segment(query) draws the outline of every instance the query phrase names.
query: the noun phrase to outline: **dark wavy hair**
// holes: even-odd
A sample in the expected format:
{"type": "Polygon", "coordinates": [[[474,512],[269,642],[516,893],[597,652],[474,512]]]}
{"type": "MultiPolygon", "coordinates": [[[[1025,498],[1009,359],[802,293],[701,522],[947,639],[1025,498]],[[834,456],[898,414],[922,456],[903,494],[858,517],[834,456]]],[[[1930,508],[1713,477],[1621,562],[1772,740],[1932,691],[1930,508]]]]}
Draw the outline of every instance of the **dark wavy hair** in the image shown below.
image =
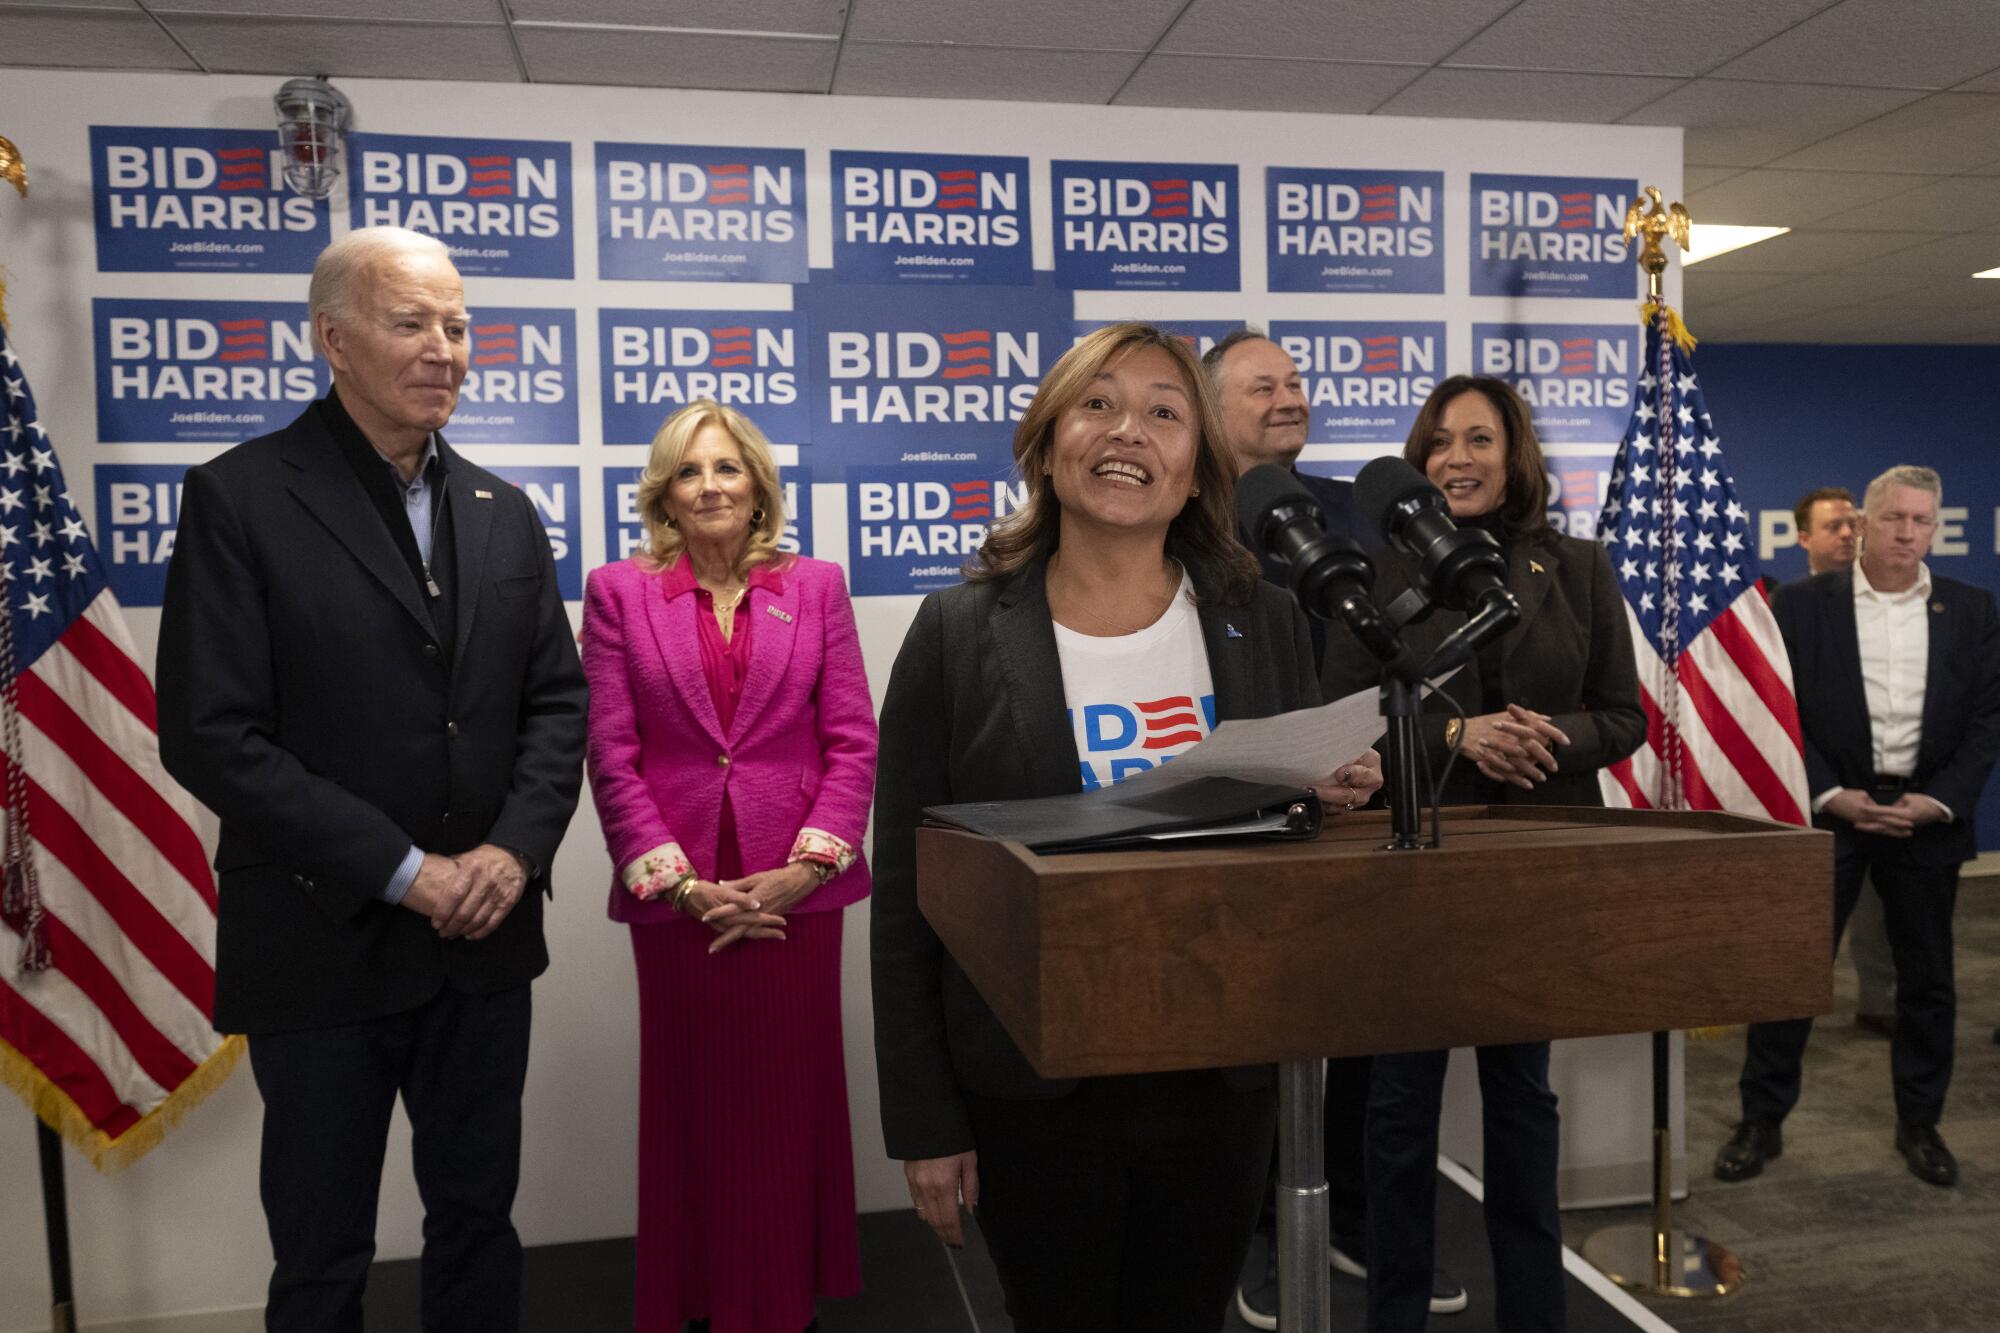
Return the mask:
{"type": "Polygon", "coordinates": [[[1498,516],[1505,528],[1524,533],[1546,528],[1549,490],[1545,463],[1528,407],[1511,385],[1495,377],[1459,375],[1442,380],[1429,395],[1416,417],[1403,450],[1404,459],[1422,472],[1432,451],[1433,439],[1447,404],[1466,392],[1478,392],[1492,405],[1506,434],[1505,493],[1498,516]]]}
{"type": "Polygon", "coordinates": [[[1053,555],[1059,544],[1061,503],[1044,468],[1059,418],[1082,398],[1097,376],[1116,360],[1146,347],[1168,353],[1179,370],[1197,424],[1193,481],[1197,491],[1168,526],[1164,554],[1180,562],[1197,584],[1232,605],[1249,599],[1261,574],[1253,555],[1237,541],[1234,502],[1235,468],[1225,449],[1219,416],[1203,370],[1184,340],[1147,323],[1124,322],[1096,330],[1079,341],[1046,375],[1016,428],[1012,448],[1016,469],[1027,488],[1026,503],[994,526],[963,572],[970,581],[1008,577],[1053,555]]]}

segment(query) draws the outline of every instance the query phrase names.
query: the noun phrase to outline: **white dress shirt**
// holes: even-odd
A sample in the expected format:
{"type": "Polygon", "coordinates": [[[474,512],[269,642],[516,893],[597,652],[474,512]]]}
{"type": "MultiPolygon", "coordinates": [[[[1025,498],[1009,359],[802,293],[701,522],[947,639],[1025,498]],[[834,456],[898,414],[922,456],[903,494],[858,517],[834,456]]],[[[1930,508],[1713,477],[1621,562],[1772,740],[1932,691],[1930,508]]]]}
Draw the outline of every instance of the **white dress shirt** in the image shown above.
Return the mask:
{"type": "MultiPolygon", "coordinates": [[[[1872,587],[1858,559],[1852,568],[1854,604],[1860,663],[1871,729],[1873,769],[1877,774],[1907,777],[1914,774],[1920,746],[1929,652],[1928,605],[1933,584],[1927,565],[1920,564],[1916,582],[1900,592],[1885,592],[1872,587]]],[[[1817,794],[1811,806],[1816,813],[1841,789],[1836,787],[1817,794]]],[[[1926,796],[1944,812],[1947,822],[1955,816],[1943,803],[1926,796]]]]}

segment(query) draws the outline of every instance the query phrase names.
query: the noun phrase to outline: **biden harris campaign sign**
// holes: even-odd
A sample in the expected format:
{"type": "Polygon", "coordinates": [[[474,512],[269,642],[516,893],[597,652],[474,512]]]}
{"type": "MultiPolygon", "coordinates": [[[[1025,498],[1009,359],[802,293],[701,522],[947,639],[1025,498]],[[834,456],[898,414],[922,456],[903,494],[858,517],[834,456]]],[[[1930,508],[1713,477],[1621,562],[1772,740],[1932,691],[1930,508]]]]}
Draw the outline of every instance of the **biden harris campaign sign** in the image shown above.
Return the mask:
{"type": "Polygon", "coordinates": [[[127,606],[159,606],[162,602],[168,563],[172,556],[186,464],[129,464],[99,463],[93,468],[99,549],[111,585],[120,602],[127,606]]]}
{"type": "Polygon", "coordinates": [[[472,313],[468,371],[461,389],[459,404],[445,431],[454,444],[578,444],[575,319],[573,310],[482,306],[472,313]]]}
{"type": "Polygon", "coordinates": [[[982,545],[990,525],[1025,503],[1026,485],[1013,479],[1011,468],[998,477],[991,466],[924,462],[897,466],[847,469],[849,560],[854,595],[895,595],[924,593],[958,584],[966,558],[982,545]]]}
{"type": "MultiPolygon", "coordinates": [[[[1219,342],[1231,334],[1245,327],[1241,321],[1217,320],[1162,320],[1147,321],[1164,331],[1180,339],[1197,358],[1203,357],[1219,342]]],[[[1110,320],[1075,320],[1073,324],[1071,346],[1080,341],[1089,333],[1119,322],[1110,320]]]]}
{"type": "Polygon", "coordinates": [[[284,427],[327,388],[328,368],[314,357],[304,302],[120,299],[101,298],[92,302],[99,440],[109,443],[238,442],[284,427]]]}
{"type": "Polygon", "coordinates": [[[1512,385],[1529,405],[1536,434],[1543,443],[1614,443],[1622,437],[1632,411],[1631,390],[1641,349],[1637,326],[1554,324],[1473,324],[1473,373],[1502,379],[1512,385]]]}
{"type": "Polygon", "coordinates": [[[1310,414],[1309,443],[1403,443],[1421,406],[1438,379],[1446,348],[1446,325],[1441,322],[1389,322],[1273,321],[1269,337],[1290,356],[1299,371],[1310,414]]]}
{"type": "Polygon", "coordinates": [[[842,281],[856,283],[926,282],[931,283],[1024,284],[1033,282],[1027,157],[846,151],[831,152],[833,180],[834,272],[842,281]]]}
{"type": "Polygon", "coordinates": [[[603,309],[599,314],[599,352],[603,442],[607,444],[649,444],[664,420],[696,399],[710,398],[744,413],[774,442],[803,443],[811,439],[812,419],[807,393],[805,320],[792,313],[761,311],[603,309]]]}
{"type": "Polygon", "coordinates": [[[1637,291],[1637,277],[1623,234],[1624,217],[1637,188],[1633,180],[1474,173],[1471,177],[1471,240],[1470,289],[1473,296],[1597,297],[1631,299],[1637,291]]]}
{"type": "Polygon", "coordinates": [[[598,142],[596,152],[599,277],[606,279],[802,283],[808,278],[804,153],[798,149],[652,145],[598,142]]]}
{"type": "Polygon", "coordinates": [[[567,142],[368,134],[354,134],[350,140],[350,227],[399,226],[432,235],[445,244],[461,274],[512,277],[567,278],[572,276],[570,146],[567,142]]]}
{"type": "MultiPolygon", "coordinates": [[[[616,560],[626,559],[645,545],[645,532],[635,502],[642,466],[606,467],[603,474],[607,559],[616,560]]],[[[811,468],[780,465],[779,472],[786,522],[778,549],[791,554],[813,555],[811,468]]]]}
{"type": "Polygon", "coordinates": [[[1236,291],[1240,285],[1237,167],[1231,165],[1058,161],[1051,162],[1055,228],[1055,272],[1058,285],[1078,289],[1144,289],[1236,291]]]}
{"type": "Polygon", "coordinates": [[[93,180],[93,210],[100,272],[238,271],[307,273],[331,237],[327,203],[291,193],[282,178],[282,158],[271,131],[91,126],[89,132],[93,180]]]}
{"type": "Polygon", "coordinates": [[[523,492],[530,501],[545,528],[556,568],[558,589],[565,602],[581,600],[582,590],[580,547],[581,499],[578,468],[573,466],[513,466],[489,465],[486,469],[523,492]]]}
{"type": "Polygon", "coordinates": [[[1266,173],[1267,288],[1275,292],[1374,292],[1443,293],[1444,287],[1442,200],[1442,171],[1345,170],[1271,166],[1266,173]]]}

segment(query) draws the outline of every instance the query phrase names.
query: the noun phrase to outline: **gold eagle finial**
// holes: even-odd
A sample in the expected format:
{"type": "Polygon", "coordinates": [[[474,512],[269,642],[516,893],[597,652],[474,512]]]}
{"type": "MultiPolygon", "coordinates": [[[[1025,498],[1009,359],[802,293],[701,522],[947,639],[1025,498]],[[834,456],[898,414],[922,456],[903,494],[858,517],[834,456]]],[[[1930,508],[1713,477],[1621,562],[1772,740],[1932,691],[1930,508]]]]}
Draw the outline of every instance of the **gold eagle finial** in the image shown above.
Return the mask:
{"type": "Polygon", "coordinates": [[[1650,289],[1655,298],[1659,295],[1660,279],[1667,266],[1667,257],[1662,249],[1662,238],[1670,237],[1684,251],[1690,248],[1691,217],[1681,203],[1667,204],[1658,187],[1643,186],[1643,194],[1651,199],[1651,211],[1647,211],[1644,200],[1634,200],[1626,214],[1623,231],[1627,241],[1643,237],[1644,243],[1637,262],[1648,275],[1650,289]]]}
{"type": "Polygon", "coordinates": [[[28,195],[28,188],[25,164],[15,144],[4,136],[0,136],[0,179],[12,183],[22,197],[28,195]]]}

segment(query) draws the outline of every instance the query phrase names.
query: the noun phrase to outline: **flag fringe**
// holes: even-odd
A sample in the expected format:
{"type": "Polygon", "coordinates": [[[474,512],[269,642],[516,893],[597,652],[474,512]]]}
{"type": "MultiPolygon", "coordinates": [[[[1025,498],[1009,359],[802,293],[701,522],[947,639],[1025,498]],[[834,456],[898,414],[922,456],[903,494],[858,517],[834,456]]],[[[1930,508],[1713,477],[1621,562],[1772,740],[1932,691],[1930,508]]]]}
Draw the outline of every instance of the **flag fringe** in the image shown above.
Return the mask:
{"type": "Polygon", "coordinates": [[[1687,1031],[1688,1039],[1695,1041],[1713,1041],[1724,1040],[1740,1031],[1743,1025],[1729,1025],[1692,1028],[1687,1031]]]}
{"type": "Polygon", "coordinates": [[[47,1078],[28,1058],[0,1039],[0,1083],[13,1091],[43,1123],[47,1124],[75,1148],[102,1174],[114,1174],[129,1166],[154,1149],[181,1120],[228,1079],[246,1048],[246,1038],[232,1034],[156,1107],[114,1140],[98,1129],[61,1088],[47,1078]]]}
{"type": "MultiPolygon", "coordinates": [[[[1669,334],[1675,344],[1684,355],[1691,355],[1699,342],[1688,328],[1679,312],[1669,305],[1665,308],[1669,334]]],[[[1649,300],[1641,306],[1642,321],[1651,325],[1661,307],[1658,303],[1649,300]]]]}

